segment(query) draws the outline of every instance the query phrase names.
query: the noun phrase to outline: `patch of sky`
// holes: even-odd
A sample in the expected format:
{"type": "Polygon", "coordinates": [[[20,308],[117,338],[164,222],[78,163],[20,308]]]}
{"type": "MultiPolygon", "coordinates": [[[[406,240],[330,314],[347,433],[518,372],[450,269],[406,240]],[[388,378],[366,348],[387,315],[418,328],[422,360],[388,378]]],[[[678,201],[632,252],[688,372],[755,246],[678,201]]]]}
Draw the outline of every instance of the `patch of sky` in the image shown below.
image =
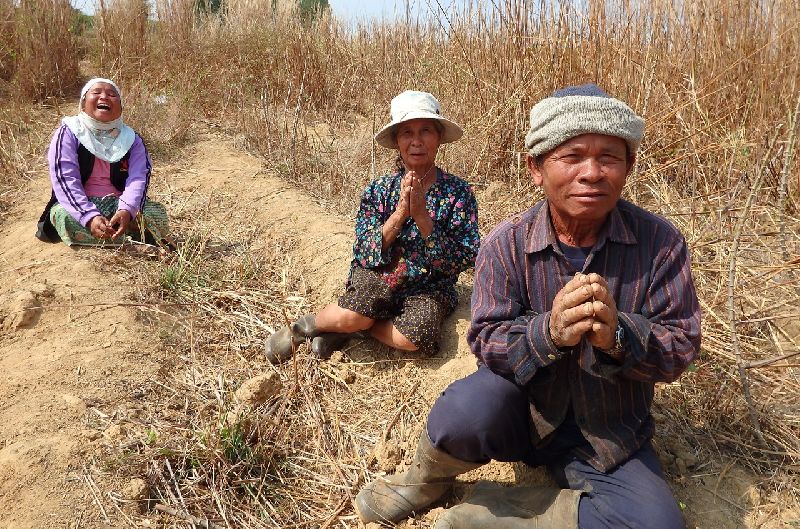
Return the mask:
{"type": "MultiPolygon", "coordinates": [[[[500,4],[503,0],[373,0],[327,0],[333,15],[339,20],[349,25],[355,26],[360,23],[365,24],[387,22],[438,19],[449,13],[461,12],[480,3],[483,9],[492,9],[494,4],[500,4]]],[[[70,0],[71,5],[89,15],[93,15],[97,9],[98,0],[70,0]]]]}

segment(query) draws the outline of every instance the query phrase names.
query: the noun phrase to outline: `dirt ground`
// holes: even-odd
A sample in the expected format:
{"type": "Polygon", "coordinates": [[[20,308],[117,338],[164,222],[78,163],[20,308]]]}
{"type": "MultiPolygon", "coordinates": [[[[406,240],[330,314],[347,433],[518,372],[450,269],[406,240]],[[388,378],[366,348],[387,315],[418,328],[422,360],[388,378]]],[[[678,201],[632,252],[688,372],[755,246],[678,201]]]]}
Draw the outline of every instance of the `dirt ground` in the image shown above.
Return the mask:
{"type": "MultiPolygon", "coordinates": [[[[131,290],[98,265],[98,252],[111,250],[73,250],[61,244],[44,244],[33,237],[36,221],[49,193],[49,182],[43,172],[29,186],[23,199],[0,230],[0,513],[0,529],[123,527],[151,526],[147,514],[134,521],[108,501],[108,494],[126,494],[125,488],[137,487],[136,479],[100,487],[95,480],[103,471],[98,448],[121,434],[112,419],[121,412],[132,415],[149,405],[141,388],[156,379],[163,354],[148,336],[155,331],[131,303],[131,290]]],[[[291,253],[317,303],[333,300],[346,274],[352,237],[352,220],[337,217],[302,192],[269,175],[257,159],[236,148],[229,138],[207,135],[185,149],[181,164],[162,178],[157,159],[154,174],[156,192],[168,185],[171,192],[189,194],[203,189],[233,195],[245,206],[236,222],[255,222],[267,227],[267,231],[298,240],[291,253]]],[[[762,493],[758,478],[729,460],[698,460],[696,448],[660,428],[656,444],[691,528],[714,529],[797,527],[798,509],[785,504],[780,496],[762,493]]],[[[455,379],[472,371],[476,365],[464,339],[468,321],[469,284],[460,284],[462,304],[444,325],[442,351],[438,357],[417,362],[423,373],[419,393],[429,400],[455,379]]],[[[492,464],[466,477],[503,481],[542,482],[548,479],[540,473],[505,464],[492,464]]],[[[345,523],[354,525],[350,508],[341,513],[345,523]]],[[[214,205],[209,203],[209,215],[215,215],[214,205]]]]}

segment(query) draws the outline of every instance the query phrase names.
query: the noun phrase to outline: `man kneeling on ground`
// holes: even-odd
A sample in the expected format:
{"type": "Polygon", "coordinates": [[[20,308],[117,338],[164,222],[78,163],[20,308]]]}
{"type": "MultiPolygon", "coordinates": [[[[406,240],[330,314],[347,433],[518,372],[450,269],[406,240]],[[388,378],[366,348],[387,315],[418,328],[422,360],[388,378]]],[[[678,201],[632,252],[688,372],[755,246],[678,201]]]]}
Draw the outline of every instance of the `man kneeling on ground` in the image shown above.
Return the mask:
{"type": "Polygon", "coordinates": [[[478,371],[450,385],[433,406],[409,471],[372,482],[356,498],[356,508],[363,521],[398,521],[436,501],[447,491],[455,476],[494,460],[546,465],[563,491],[522,488],[479,490],[463,504],[450,509],[437,521],[437,528],[519,527],[676,529],[684,527],[682,514],[670,490],[650,441],[655,429],[650,411],[656,382],[674,382],[696,356],[700,346],[700,315],[685,239],[669,221],[619,198],[642,138],[644,123],[629,107],[592,84],[560,90],[532,107],[526,143],[528,168],[535,184],[542,187],[546,198],[523,213],[500,224],[484,241],[476,261],[469,342],[479,361],[478,371]]]}

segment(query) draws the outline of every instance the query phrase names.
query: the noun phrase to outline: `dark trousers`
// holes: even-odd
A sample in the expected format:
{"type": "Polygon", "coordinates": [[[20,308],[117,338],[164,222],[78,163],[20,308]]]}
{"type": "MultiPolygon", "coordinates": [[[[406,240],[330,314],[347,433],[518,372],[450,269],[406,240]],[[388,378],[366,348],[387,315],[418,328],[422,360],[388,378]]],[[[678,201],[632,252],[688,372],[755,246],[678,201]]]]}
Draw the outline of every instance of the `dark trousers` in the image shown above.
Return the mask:
{"type": "Polygon", "coordinates": [[[681,512],[664,478],[659,461],[650,443],[646,444],[625,462],[608,472],[602,472],[569,454],[572,448],[587,442],[579,430],[572,414],[556,431],[552,440],[542,449],[535,449],[531,441],[528,399],[521,387],[482,366],[476,372],[451,384],[436,401],[428,417],[427,432],[434,446],[461,460],[473,462],[504,461],[523,461],[534,466],[546,465],[560,487],[586,491],[579,503],[579,529],[683,529],[685,525],[681,512]]]}

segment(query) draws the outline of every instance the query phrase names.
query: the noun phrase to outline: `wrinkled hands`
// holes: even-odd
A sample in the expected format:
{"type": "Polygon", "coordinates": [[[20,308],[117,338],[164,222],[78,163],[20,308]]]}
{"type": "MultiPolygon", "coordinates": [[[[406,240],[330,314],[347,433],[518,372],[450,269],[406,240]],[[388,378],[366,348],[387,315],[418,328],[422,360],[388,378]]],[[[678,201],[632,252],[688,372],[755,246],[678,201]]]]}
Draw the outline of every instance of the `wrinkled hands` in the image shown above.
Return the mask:
{"type": "Polygon", "coordinates": [[[411,205],[412,175],[413,172],[409,172],[404,175],[401,180],[400,198],[395,210],[394,214],[398,216],[402,221],[411,216],[410,203],[411,205]]]}
{"type": "Polygon", "coordinates": [[[425,198],[425,192],[423,183],[421,178],[416,172],[412,170],[406,176],[409,180],[410,188],[408,192],[409,196],[410,216],[418,222],[420,218],[429,218],[425,198]]]}
{"type": "Polygon", "coordinates": [[[406,218],[412,217],[425,238],[431,233],[433,226],[433,222],[427,209],[424,187],[421,178],[414,170],[406,172],[401,181],[400,198],[396,207],[395,211],[392,215],[391,224],[398,227],[402,225],[406,218]]]}
{"type": "Polygon", "coordinates": [[[118,210],[110,219],[106,219],[103,215],[98,215],[92,218],[87,226],[91,234],[98,239],[113,239],[126,232],[131,221],[131,214],[126,210],[118,210]]]}
{"type": "Polygon", "coordinates": [[[411,170],[404,175],[401,181],[400,199],[396,208],[395,213],[402,215],[403,221],[410,216],[416,220],[420,218],[429,216],[426,203],[424,187],[421,179],[415,171],[411,170]]]}
{"type": "Polygon", "coordinates": [[[552,306],[549,324],[551,338],[557,347],[567,347],[577,345],[585,334],[592,345],[607,352],[615,346],[615,334],[618,323],[618,315],[615,302],[608,290],[608,285],[604,278],[595,273],[585,275],[579,273],[557,293],[552,306]]]}

